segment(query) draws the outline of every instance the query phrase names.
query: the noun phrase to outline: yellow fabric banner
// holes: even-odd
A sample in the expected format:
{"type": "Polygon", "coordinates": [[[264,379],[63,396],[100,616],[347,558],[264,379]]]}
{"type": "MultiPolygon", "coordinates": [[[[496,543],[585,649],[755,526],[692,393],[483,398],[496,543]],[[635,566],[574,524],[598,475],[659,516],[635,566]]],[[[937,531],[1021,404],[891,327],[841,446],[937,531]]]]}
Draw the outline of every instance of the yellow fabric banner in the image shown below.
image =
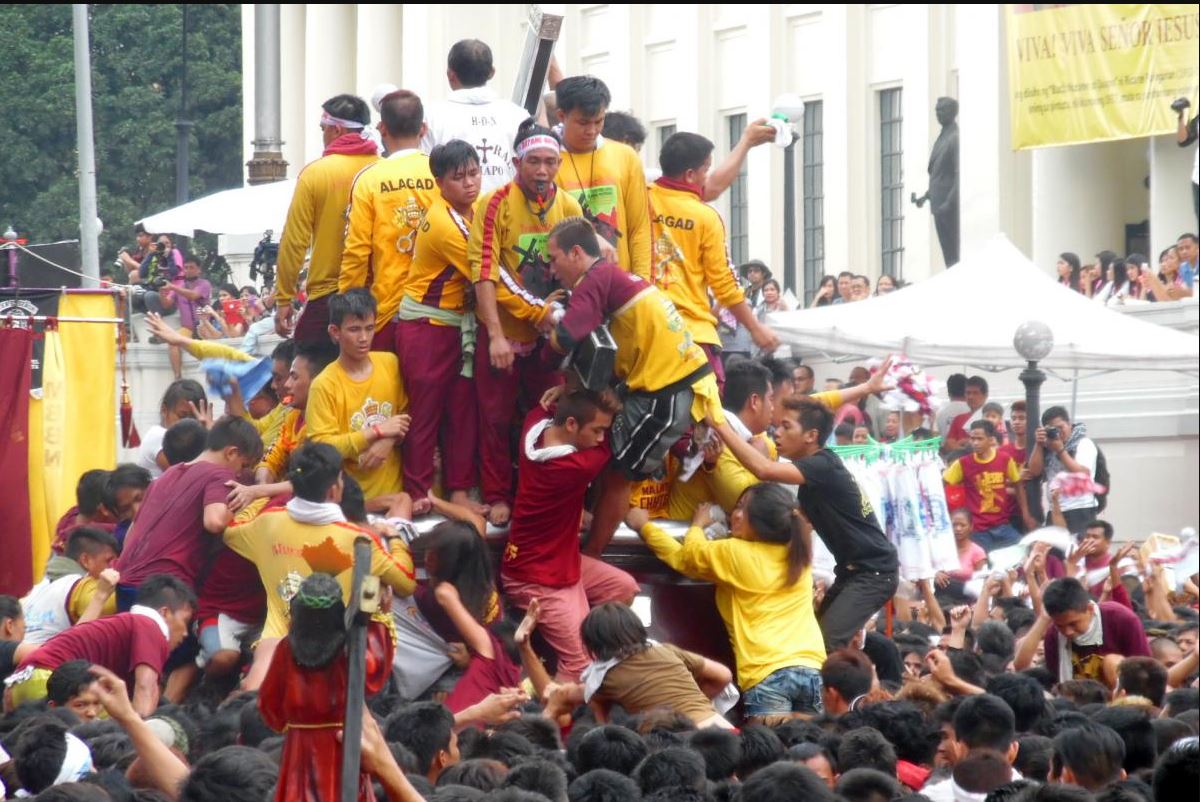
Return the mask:
{"type": "MultiPolygon", "coordinates": [[[[63,447],[57,505],[52,510],[54,522],[75,503],[75,487],[81,474],[92,469],[111,470],[116,464],[117,429],[116,328],[114,324],[94,323],[59,323],[65,380],[63,447]]],[[[117,313],[112,295],[66,293],[61,299],[58,312],[59,317],[115,318],[117,313]]]]}
{"type": "Polygon", "coordinates": [[[43,426],[43,398],[30,398],[28,428],[28,484],[31,533],[32,577],[35,584],[41,580],[48,558],[56,521],[52,517],[46,497],[43,426]]]}
{"type": "Polygon", "coordinates": [[[63,503],[63,464],[65,451],[67,379],[62,347],[62,338],[59,332],[47,329],[43,333],[44,343],[42,362],[42,398],[30,406],[30,460],[29,485],[31,500],[33,570],[35,582],[39,580],[50,553],[50,547],[58,519],[74,502],[74,488],[63,503]]]}
{"type": "Polygon", "coordinates": [[[1072,4],[1066,5],[1006,4],[1006,30],[1013,145],[1015,149],[1105,141],[1176,133],[1178,115],[1170,107],[1175,98],[1186,97],[1191,101],[1190,118],[1200,105],[1198,66],[1200,59],[1200,8],[1195,4],[1072,4]]]}

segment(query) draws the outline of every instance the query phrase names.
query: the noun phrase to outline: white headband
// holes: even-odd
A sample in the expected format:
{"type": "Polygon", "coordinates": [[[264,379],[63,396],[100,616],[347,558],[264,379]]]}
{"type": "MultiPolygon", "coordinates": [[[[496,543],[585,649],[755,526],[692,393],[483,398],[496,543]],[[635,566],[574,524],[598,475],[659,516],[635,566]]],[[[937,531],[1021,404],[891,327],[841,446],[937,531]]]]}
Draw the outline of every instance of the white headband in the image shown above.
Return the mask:
{"type": "Polygon", "coordinates": [[[548,149],[553,150],[556,154],[560,152],[560,143],[555,137],[544,134],[534,134],[521,141],[517,146],[516,151],[516,155],[518,159],[522,159],[531,151],[535,149],[548,149]]]}
{"type": "Polygon", "coordinates": [[[320,123],[322,127],[341,127],[349,129],[364,129],[364,124],[358,121],[344,119],[332,116],[327,111],[323,111],[320,123]]]}
{"type": "MultiPolygon", "coordinates": [[[[83,741],[69,733],[65,733],[66,751],[59,771],[52,784],[57,785],[77,781],[94,770],[93,760],[89,749],[83,741]]],[[[23,789],[16,792],[16,796],[25,798],[34,796],[23,789]]]]}

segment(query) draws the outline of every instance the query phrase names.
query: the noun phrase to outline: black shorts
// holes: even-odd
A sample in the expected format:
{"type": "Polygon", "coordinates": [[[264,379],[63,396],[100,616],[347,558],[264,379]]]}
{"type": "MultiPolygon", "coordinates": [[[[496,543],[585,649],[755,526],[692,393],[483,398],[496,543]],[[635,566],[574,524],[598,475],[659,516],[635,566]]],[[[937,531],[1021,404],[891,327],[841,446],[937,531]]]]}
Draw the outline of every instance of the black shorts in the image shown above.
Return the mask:
{"type": "Polygon", "coordinates": [[[623,395],[621,410],[615,415],[611,430],[613,461],[631,481],[661,477],[667,453],[692,426],[691,410],[694,398],[691,385],[712,370],[706,366],[690,376],[655,393],[633,392],[623,395]]]}

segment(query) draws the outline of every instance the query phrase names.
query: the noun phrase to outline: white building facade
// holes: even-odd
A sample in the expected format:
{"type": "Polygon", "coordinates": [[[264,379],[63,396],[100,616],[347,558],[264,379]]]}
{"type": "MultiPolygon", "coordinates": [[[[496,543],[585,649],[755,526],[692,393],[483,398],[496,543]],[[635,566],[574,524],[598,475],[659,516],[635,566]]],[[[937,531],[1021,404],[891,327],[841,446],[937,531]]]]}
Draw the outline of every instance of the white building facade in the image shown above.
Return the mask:
{"type": "MultiPolygon", "coordinates": [[[[1087,262],[1100,249],[1146,252],[1151,261],[1182,232],[1196,230],[1189,185],[1194,150],[1179,148],[1171,136],[1016,152],[1011,149],[1002,6],[944,4],[568,4],[556,55],[566,74],[594,73],[610,86],[614,109],[632,111],[649,130],[643,158],[655,166],[660,142],[674,130],[696,131],[715,141],[719,153],[727,152],[748,120],[769,115],[774,97],[795,92],[807,102],[796,150],[797,275],[782,277],[800,294],[822,275],[847,269],[876,278],[884,271],[913,282],[944,268],[928,206],[918,210],[908,199],[927,188],[927,157],[939,130],[933,111],[938,96],[960,100],[962,252],[1000,231],[1049,271],[1062,251],[1075,251],[1087,262]]],[[[337,93],[352,92],[367,98],[378,84],[392,82],[431,101],[446,96],[445,57],[451,43],[477,37],[491,45],[496,61],[495,90],[510,95],[528,24],[526,4],[284,4],[281,9],[283,151],[292,176],[320,153],[319,104],[337,93]]],[[[783,152],[769,145],[753,150],[742,177],[717,203],[726,219],[735,261],[761,257],[780,275],[783,263],[783,152]]],[[[244,122],[247,161],[252,154],[254,5],[243,5],[244,122]]]]}

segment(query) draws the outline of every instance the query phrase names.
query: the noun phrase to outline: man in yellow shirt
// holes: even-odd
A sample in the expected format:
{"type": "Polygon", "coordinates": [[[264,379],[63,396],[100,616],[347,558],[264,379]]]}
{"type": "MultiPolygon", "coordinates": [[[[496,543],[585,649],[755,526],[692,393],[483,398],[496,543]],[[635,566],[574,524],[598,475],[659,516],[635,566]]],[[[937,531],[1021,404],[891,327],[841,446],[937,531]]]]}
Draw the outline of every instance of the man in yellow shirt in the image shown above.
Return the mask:
{"type": "Polygon", "coordinates": [[[366,500],[400,491],[401,487],[401,463],[397,448],[409,429],[408,402],[401,379],[397,357],[391,353],[370,351],[375,329],[375,300],[365,288],[358,288],[330,298],[328,334],[339,346],[339,357],[312,382],[305,414],[309,440],[332,445],[344,459],[346,471],[359,482],[366,500]]]}
{"type": "Polygon", "coordinates": [[[726,308],[749,333],[758,347],[770,353],[779,346],[778,339],[770,329],[760,323],[746,300],[729,259],[724,225],[718,213],[702,199],[704,183],[712,165],[713,143],[698,134],[679,132],[671,136],[662,146],[659,160],[664,174],[649,189],[654,254],[651,275],[655,285],[668,294],[679,310],[695,340],[705,350],[721,384],[724,372],[719,356],[721,342],[716,329],[717,320],[709,298],[710,291],[718,304],[726,308]]]}
{"type": "Polygon", "coordinates": [[[267,597],[267,618],[246,690],[258,687],[269,663],[259,651],[273,651],[275,644],[289,632],[289,604],[304,578],[315,572],[325,572],[337,579],[348,602],[355,539],[366,534],[372,541],[370,572],[401,596],[410,596],[416,586],[411,553],[400,538],[395,538],[389,548],[376,534],[348,523],[340,505],[344,485],[340,454],[330,445],[309,443],[293,453],[287,476],[296,494],[285,507],[266,510],[225,530],[223,540],[230,549],[256,564],[267,597]]]}
{"type": "Polygon", "coordinates": [[[378,159],[377,147],[363,132],[370,123],[370,109],[364,100],[351,95],[338,95],[325,102],[320,122],[325,147],[322,157],[306,165],[299,175],[280,243],[277,265],[276,306],[276,330],[283,338],[293,334],[297,342],[311,342],[331,349],[326,332],[329,296],[337,292],[345,231],[345,214],[354,177],[366,166],[378,159]],[[306,289],[307,297],[305,308],[291,333],[294,312],[291,303],[296,296],[299,275],[310,247],[311,251],[306,289]]]}
{"type": "Polygon", "coordinates": [[[476,313],[480,326],[475,356],[475,379],[480,418],[480,470],[484,501],[490,506],[489,521],[503,526],[510,518],[514,491],[510,434],[516,415],[518,393],[523,395],[527,409],[537,402],[543,390],[556,381],[554,373],[546,370],[538,356],[539,328],[548,318],[554,298],[545,241],[551,229],[561,220],[582,214],[576,199],[558,189],[553,180],[560,164],[560,141],[551,131],[528,120],[520,129],[515,144],[516,179],[479,200],[467,250],[476,294],[476,313]]]}
{"type": "Polygon", "coordinates": [[[639,157],[633,149],[623,143],[603,138],[601,134],[611,97],[606,84],[592,76],[573,76],[559,81],[555,87],[555,99],[565,150],[556,180],[559,186],[578,200],[585,216],[616,254],[616,261],[623,269],[646,278],[650,277],[651,257],[651,237],[645,174],[639,157]]]}
{"type": "Polygon", "coordinates": [[[404,291],[405,280],[413,258],[416,236],[426,212],[437,196],[428,156],[417,149],[425,132],[424,111],[420,98],[410,91],[398,90],[385,96],[379,106],[381,119],[379,130],[388,156],[363,169],[354,180],[347,216],[346,236],[337,288],[340,293],[358,287],[369,286],[378,306],[377,328],[372,349],[398,353],[396,316],[404,291]]]}

